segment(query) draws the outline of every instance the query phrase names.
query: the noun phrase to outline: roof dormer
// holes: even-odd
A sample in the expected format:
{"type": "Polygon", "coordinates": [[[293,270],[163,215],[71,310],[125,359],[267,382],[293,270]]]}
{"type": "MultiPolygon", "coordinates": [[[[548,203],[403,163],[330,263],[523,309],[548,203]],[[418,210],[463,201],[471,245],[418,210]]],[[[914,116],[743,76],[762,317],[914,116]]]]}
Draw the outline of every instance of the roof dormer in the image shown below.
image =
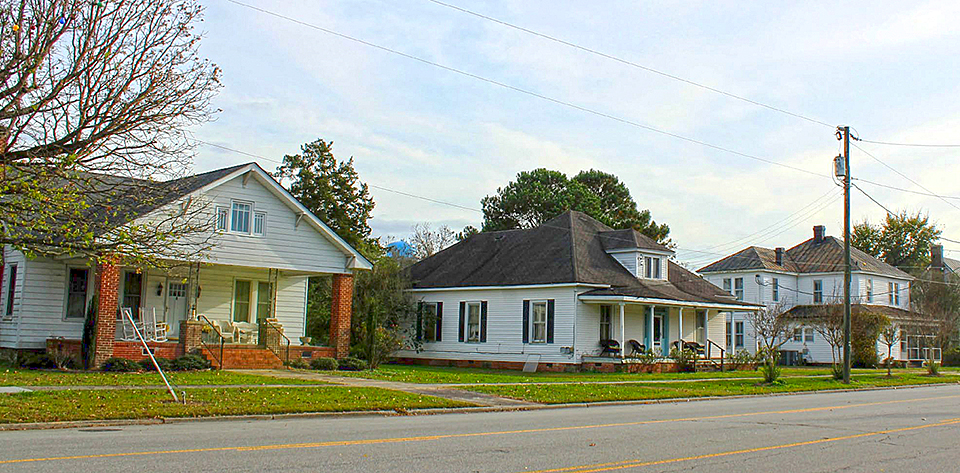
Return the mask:
{"type": "Polygon", "coordinates": [[[653,280],[668,280],[668,258],[674,254],[672,250],[635,230],[630,229],[600,232],[599,235],[605,251],[615,259],[626,269],[637,278],[653,280]]]}

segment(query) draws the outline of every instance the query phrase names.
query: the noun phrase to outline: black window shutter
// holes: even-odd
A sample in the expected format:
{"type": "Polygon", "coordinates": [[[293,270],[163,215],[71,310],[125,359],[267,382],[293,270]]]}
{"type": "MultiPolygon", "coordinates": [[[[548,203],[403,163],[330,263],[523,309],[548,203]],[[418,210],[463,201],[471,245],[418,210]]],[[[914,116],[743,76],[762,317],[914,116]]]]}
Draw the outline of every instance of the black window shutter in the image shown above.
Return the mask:
{"type": "Polygon", "coordinates": [[[555,300],[551,299],[547,301],[547,343],[554,343],[554,322],[555,300]]]}
{"type": "Polygon", "coordinates": [[[439,342],[442,341],[442,312],[443,302],[437,302],[436,311],[436,322],[435,341],[439,342]]]}
{"type": "Polygon", "coordinates": [[[421,342],[422,338],[423,318],[423,302],[419,300],[418,304],[416,320],[416,340],[421,342]]]}
{"type": "Polygon", "coordinates": [[[459,333],[458,337],[460,343],[464,341],[465,310],[465,302],[461,301],[459,304],[459,333]]]}
{"type": "Polygon", "coordinates": [[[487,334],[487,301],[481,301],[481,310],[480,333],[480,342],[486,342],[487,334]]]}
{"type": "Polygon", "coordinates": [[[522,341],[524,344],[529,343],[529,324],[530,300],[523,300],[522,317],[522,341]]]}

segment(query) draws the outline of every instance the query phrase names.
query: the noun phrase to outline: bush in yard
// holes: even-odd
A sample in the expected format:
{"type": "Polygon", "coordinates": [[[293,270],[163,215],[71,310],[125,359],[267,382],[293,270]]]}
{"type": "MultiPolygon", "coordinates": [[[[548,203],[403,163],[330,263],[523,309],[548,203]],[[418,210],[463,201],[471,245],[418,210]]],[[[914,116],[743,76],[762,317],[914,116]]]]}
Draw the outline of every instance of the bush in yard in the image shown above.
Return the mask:
{"type": "Polygon", "coordinates": [[[173,369],[180,371],[206,370],[211,368],[211,364],[209,360],[199,355],[191,354],[185,354],[173,360],[173,369]]]}
{"type": "Polygon", "coordinates": [[[101,371],[110,372],[135,372],[140,371],[141,367],[137,362],[124,358],[112,357],[103,362],[100,367],[101,371]]]}
{"type": "Polygon", "coordinates": [[[356,371],[365,370],[367,367],[367,361],[356,358],[350,357],[346,357],[338,361],[338,366],[340,370],[349,371],[356,371]]]}
{"type": "Polygon", "coordinates": [[[839,381],[843,379],[844,371],[843,365],[839,363],[834,363],[831,367],[831,371],[833,379],[839,381]]]}
{"type": "MultiPolygon", "coordinates": [[[[156,357],[156,361],[161,370],[165,372],[174,370],[173,360],[166,358],[156,357]]],[[[139,362],[143,371],[156,371],[156,368],[150,358],[145,358],[139,362]]]]}
{"type": "Polygon", "coordinates": [[[729,364],[731,370],[737,371],[749,368],[755,370],[757,369],[758,363],[758,359],[747,350],[742,349],[734,353],[730,353],[726,359],[726,363],[729,364]]]}
{"type": "Polygon", "coordinates": [[[301,358],[296,358],[291,360],[284,362],[284,365],[292,369],[309,369],[309,364],[301,358]]]}
{"type": "Polygon", "coordinates": [[[310,368],[316,370],[321,370],[330,371],[339,369],[339,364],[337,360],[333,358],[327,357],[322,357],[314,359],[310,362],[310,368]]]}
{"type": "Polygon", "coordinates": [[[941,375],[940,371],[941,367],[941,363],[930,361],[926,361],[926,367],[928,371],[928,375],[933,376],[939,376],[941,375]]]}
{"type": "Polygon", "coordinates": [[[692,350],[686,349],[680,350],[676,348],[671,349],[669,357],[677,363],[679,371],[684,372],[691,372],[695,371],[698,354],[692,350]]]}
{"type": "Polygon", "coordinates": [[[21,367],[29,369],[56,369],[58,366],[54,358],[46,354],[40,354],[32,353],[25,356],[21,361],[21,367]]]}

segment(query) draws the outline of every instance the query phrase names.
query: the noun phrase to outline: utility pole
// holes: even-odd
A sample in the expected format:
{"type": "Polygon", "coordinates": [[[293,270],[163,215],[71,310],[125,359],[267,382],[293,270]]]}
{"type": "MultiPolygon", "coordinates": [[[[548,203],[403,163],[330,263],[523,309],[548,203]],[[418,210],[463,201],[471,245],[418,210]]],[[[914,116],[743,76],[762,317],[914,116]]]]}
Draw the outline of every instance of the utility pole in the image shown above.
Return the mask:
{"type": "Polygon", "coordinates": [[[850,248],[851,232],[850,199],[851,174],[850,167],[850,127],[845,125],[841,129],[843,137],[844,199],[844,284],[843,345],[843,384],[850,384],[851,362],[851,271],[850,248]]]}

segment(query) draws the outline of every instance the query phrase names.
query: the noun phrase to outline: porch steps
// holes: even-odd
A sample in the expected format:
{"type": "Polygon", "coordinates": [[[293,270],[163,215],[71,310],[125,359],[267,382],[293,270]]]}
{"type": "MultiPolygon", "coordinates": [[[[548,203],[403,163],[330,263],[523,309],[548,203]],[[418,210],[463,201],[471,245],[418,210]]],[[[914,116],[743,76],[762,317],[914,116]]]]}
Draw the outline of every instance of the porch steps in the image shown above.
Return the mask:
{"type": "Polygon", "coordinates": [[[223,350],[223,361],[222,366],[218,361],[219,353],[219,349],[214,348],[215,353],[211,353],[211,349],[203,348],[201,351],[202,356],[211,362],[214,368],[221,369],[278,369],[283,367],[283,361],[268,349],[257,346],[248,346],[226,345],[223,350]]]}

